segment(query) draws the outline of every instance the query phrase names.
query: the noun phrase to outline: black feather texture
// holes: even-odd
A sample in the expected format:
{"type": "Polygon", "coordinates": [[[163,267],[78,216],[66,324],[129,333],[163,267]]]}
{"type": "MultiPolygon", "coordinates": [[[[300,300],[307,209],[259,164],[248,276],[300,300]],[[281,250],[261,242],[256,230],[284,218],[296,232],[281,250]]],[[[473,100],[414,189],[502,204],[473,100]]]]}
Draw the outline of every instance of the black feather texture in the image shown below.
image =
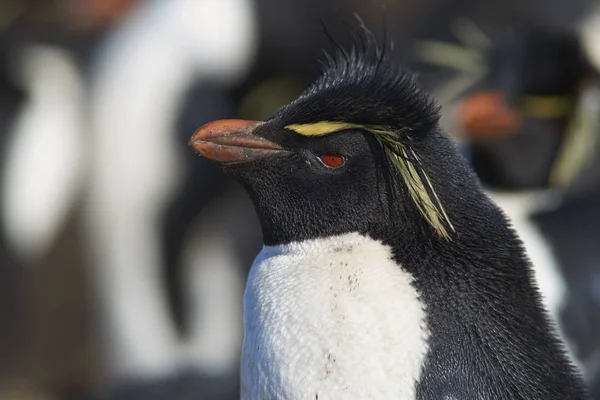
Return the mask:
{"type": "Polygon", "coordinates": [[[410,70],[392,61],[390,52],[393,48],[392,43],[386,43],[385,35],[383,45],[379,45],[373,33],[362,26],[353,30],[353,44],[349,50],[344,49],[335,39],[329,36],[334,48],[333,54],[325,53],[322,76],[315,82],[297,99],[280,110],[273,118],[285,124],[306,124],[324,121],[340,121],[357,124],[382,127],[397,132],[417,132],[426,133],[436,127],[440,116],[440,109],[431,97],[421,89],[414,74],[410,70]]]}

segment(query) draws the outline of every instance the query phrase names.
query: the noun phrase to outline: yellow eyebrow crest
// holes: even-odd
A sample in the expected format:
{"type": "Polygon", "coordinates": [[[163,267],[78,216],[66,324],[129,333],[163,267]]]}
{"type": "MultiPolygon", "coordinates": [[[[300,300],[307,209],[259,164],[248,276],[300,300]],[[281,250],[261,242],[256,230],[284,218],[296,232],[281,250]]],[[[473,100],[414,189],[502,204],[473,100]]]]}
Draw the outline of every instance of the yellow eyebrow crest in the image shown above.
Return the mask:
{"type": "Polygon", "coordinates": [[[306,136],[322,136],[346,129],[359,128],[363,126],[356,124],[344,122],[328,121],[323,121],[321,122],[312,123],[306,124],[294,124],[286,126],[285,128],[293,131],[301,135],[306,136]]]}

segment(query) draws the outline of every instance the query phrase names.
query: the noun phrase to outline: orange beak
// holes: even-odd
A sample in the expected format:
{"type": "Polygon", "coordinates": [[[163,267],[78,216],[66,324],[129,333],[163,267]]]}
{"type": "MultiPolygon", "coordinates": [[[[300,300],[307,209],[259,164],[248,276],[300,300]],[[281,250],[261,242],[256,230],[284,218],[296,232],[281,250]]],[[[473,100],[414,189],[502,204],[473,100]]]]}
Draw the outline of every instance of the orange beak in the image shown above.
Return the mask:
{"type": "Polygon", "coordinates": [[[192,136],[189,142],[189,146],[196,152],[208,159],[220,164],[225,164],[242,163],[284,152],[283,148],[276,144],[259,136],[254,135],[254,130],[264,122],[241,120],[220,120],[208,123],[199,128],[192,136]]]}
{"type": "Polygon", "coordinates": [[[521,126],[521,118],[517,112],[507,107],[501,92],[483,92],[474,95],[467,99],[462,105],[460,109],[459,122],[465,131],[468,138],[476,140],[481,139],[493,138],[510,134],[516,131],[521,126]]]}

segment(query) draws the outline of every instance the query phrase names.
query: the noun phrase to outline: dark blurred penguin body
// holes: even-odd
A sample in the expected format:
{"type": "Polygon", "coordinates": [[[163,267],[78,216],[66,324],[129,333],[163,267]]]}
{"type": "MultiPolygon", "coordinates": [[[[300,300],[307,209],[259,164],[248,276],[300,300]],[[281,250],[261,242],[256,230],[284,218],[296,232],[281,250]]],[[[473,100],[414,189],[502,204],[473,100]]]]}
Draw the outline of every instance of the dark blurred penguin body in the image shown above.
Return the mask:
{"type": "Polygon", "coordinates": [[[238,381],[236,376],[225,376],[221,377],[207,376],[194,372],[187,372],[174,374],[168,377],[160,379],[140,379],[128,381],[114,387],[105,388],[98,393],[85,400],[186,400],[190,399],[213,400],[239,400],[239,385],[234,382],[238,381]]]}
{"type": "Polygon", "coordinates": [[[119,381],[128,379],[159,380],[185,370],[200,371],[208,376],[228,375],[237,369],[241,336],[241,299],[243,278],[247,269],[231,253],[233,224],[214,224],[221,205],[234,213],[243,213],[247,202],[220,201],[216,188],[221,187],[219,172],[205,163],[193,162],[181,155],[179,121],[186,101],[201,103],[204,96],[214,95],[213,103],[193,115],[201,121],[235,112],[227,100],[227,90],[248,71],[254,50],[256,28],[252,2],[244,0],[209,2],[178,0],[141,2],[122,25],[109,36],[95,60],[91,90],[92,128],[89,186],[84,210],[94,258],[92,268],[101,303],[107,365],[112,377],[119,381]],[[213,26],[209,22],[225,15],[230,23],[213,26]],[[189,92],[199,82],[212,82],[212,86],[189,92]],[[143,152],[138,151],[141,141],[147,144],[143,152]],[[213,219],[204,218],[210,212],[213,219]],[[189,179],[192,170],[195,179],[189,179]]]}
{"type": "Polygon", "coordinates": [[[569,347],[578,363],[582,368],[594,399],[600,399],[600,303],[598,295],[600,286],[600,249],[598,245],[600,234],[600,189],[596,189],[585,196],[567,199],[559,208],[535,213],[530,220],[538,228],[551,248],[564,277],[565,284],[568,289],[563,306],[558,316],[564,335],[568,341],[569,347]]]}
{"type": "Polygon", "coordinates": [[[243,184],[254,203],[261,222],[265,246],[251,268],[245,295],[245,338],[242,359],[241,399],[298,398],[446,399],[463,398],[540,399],[586,399],[586,391],[543,310],[524,248],[501,212],[486,195],[449,138],[438,128],[438,109],[407,72],[392,65],[382,53],[370,50],[367,38],[351,53],[343,52],[330,61],[324,75],[299,98],[266,122],[224,121],[207,124],[196,132],[190,143],[200,154],[221,164],[225,171],[243,184]]]}
{"type": "Polygon", "coordinates": [[[463,121],[469,136],[477,139],[470,142],[472,164],[485,185],[492,190],[523,190],[544,189],[554,185],[562,185],[559,172],[561,158],[570,138],[569,126],[577,116],[576,110],[581,100],[580,94],[591,78],[592,70],[586,59],[578,39],[575,35],[543,29],[529,29],[521,34],[496,43],[488,53],[488,74],[478,88],[481,94],[475,94],[464,104],[463,121]],[[494,117],[509,113],[514,115],[514,123],[503,131],[493,131],[494,117]],[[499,101],[486,109],[482,95],[496,95],[499,101]],[[486,121],[482,112],[490,113],[486,121]],[[508,153],[512,162],[505,160],[508,153]]]}

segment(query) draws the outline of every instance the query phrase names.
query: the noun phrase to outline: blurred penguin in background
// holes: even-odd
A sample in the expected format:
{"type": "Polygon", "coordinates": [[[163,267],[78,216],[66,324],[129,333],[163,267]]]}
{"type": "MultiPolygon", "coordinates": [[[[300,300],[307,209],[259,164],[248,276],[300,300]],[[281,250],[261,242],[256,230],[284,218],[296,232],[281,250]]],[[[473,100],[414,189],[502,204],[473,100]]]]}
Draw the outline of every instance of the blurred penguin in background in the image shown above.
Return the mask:
{"type": "MultiPolygon", "coordinates": [[[[452,46],[442,43],[427,42],[426,46],[442,48],[455,60],[462,59],[463,67],[456,68],[461,72],[446,88],[444,103],[454,112],[444,121],[465,149],[465,154],[492,198],[505,210],[526,246],[547,308],[557,323],[573,357],[582,367],[590,384],[598,386],[600,378],[600,249],[597,242],[600,235],[600,153],[599,149],[600,83],[596,70],[590,62],[577,34],[562,30],[531,26],[516,30],[493,41],[479,41],[480,45],[452,46]]],[[[428,48],[420,47],[420,58],[444,65],[443,56],[434,61],[428,48]]],[[[600,392],[596,389],[595,398],[600,398],[600,392]]]]}
{"type": "MultiPolygon", "coordinates": [[[[8,366],[15,363],[18,356],[17,351],[24,326],[23,319],[18,317],[23,313],[22,297],[23,277],[23,270],[19,266],[15,253],[11,247],[6,225],[4,213],[0,215],[0,321],[11,321],[10,329],[6,328],[0,330],[0,353],[4,355],[0,364],[0,371],[6,370],[8,366]]],[[[27,100],[27,92],[16,82],[10,69],[14,50],[6,28],[10,21],[3,21],[0,30],[0,173],[6,164],[7,156],[7,143],[10,143],[13,123],[15,119],[15,115],[27,100]]],[[[4,178],[0,176],[0,187],[4,186],[4,178]]],[[[0,199],[0,207],[3,207],[4,200],[0,199]]]]}
{"type": "Polygon", "coordinates": [[[2,82],[0,114],[0,315],[0,351],[3,355],[0,364],[0,398],[13,398],[12,387],[16,385],[23,392],[45,390],[54,393],[69,391],[76,392],[89,383],[93,361],[88,326],[88,303],[84,300],[87,289],[75,216],[85,174],[85,81],[69,35],[61,24],[51,24],[50,7],[37,1],[3,2],[0,6],[2,82]],[[73,348],[64,353],[65,342],[73,348]]]}
{"type": "Polygon", "coordinates": [[[191,88],[200,80],[203,84],[195,95],[196,116],[200,121],[233,116],[234,110],[225,93],[226,88],[242,78],[247,71],[255,52],[256,26],[252,2],[248,0],[202,1],[188,0],[150,0],[138,3],[127,19],[105,42],[92,67],[93,78],[91,104],[92,119],[91,170],[85,208],[89,239],[93,247],[93,272],[104,323],[108,366],[115,380],[148,380],[166,378],[188,369],[217,378],[235,373],[241,344],[241,298],[243,278],[239,271],[241,267],[231,240],[233,233],[253,224],[245,218],[253,216],[242,197],[221,192],[221,201],[214,201],[216,188],[226,186],[220,173],[206,163],[188,158],[185,143],[189,134],[179,135],[178,120],[191,88]],[[173,318],[172,310],[179,310],[179,318],[173,318]],[[201,169],[201,173],[190,174],[193,169],[201,169]]]}
{"type": "MultiPolygon", "coordinates": [[[[3,115],[1,174],[2,182],[0,245],[3,262],[1,274],[13,274],[4,283],[2,312],[15,328],[28,316],[10,317],[20,311],[11,297],[23,297],[18,268],[7,269],[9,260],[22,265],[40,265],[46,273],[32,272],[27,280],[50,274],[46,286],[56,287],[63,271],[73,270],[72,260],[58,272],[48,262],[48,253],[52,253],[85,193],[86,238],[92,251],[92,277],[97,308],[72,294],[73,286],[64,286],[63,294],[34,292],[35,300],[53,296],[45,307],[39,332],[48,332],[48,320],[61,327],[63,320],[52,315],[58,312],[66,318],[74,317],[60,299],[86,303],[78,311],[86,318],[101,309],[100,325],[104,363],[91,380],[97,385],[106,368],[116,382],[128,381],[115,396],[133,397],[142,389],[141,397],[168,387],[172,394],[185,396],[187,386],[208,397],[227,398],[237,390],[237,361],[241,344],[241,297],[245,273],[261,240],[253,230],[255,217],[244,196],[238,196],[216,168],[190,153],[187,147],[189,132],[208,120],[235,116],[236,110],[228,96],[230,87],[245,74],[254,51],[255,24],[251,1],[189,2],[117,0],[90,0],[68,3],[70,35],[81,31],[87,40],[76,49],[52,32],[46,41],[35,40],[35,33],[46,31],[35,26],[25,31],[31,37],[10,48],[8,40],[2,42],[3,76],[9,90],[3,91],[3,115]],[[137,133],[158,145],[140,155],[137,133]],[[111,34],[108,28],[117,21],[123,23],[111,34]],[[93,78],[90,97],[86,91],[89,76],[93,78]],[[224,28],[218,18],[234,24],[224,28]],[[248,260],[238,261],[249,250],[248,260]],[[173,392],[173,386],[185,389],[173,392]]],[[[56,366],[52,372],[34,363],[36,370],[55,375],[61,364],[78,365],[81,372],[68,381],[82,384],[80,375],[90,371],[80,363],[63,362],[83,353],[77,340],[69,356],[47,359],[56,366]]],[[[1,344],[14,352],[10,345],[18,329],[10,329],[1,344]]],[[[55,353],[63,348],[51,337],[46,341],[55,353]]],[[[27,339],[25,346],[12,346],[31,353],[27,339]]],[[[70,253],[79,253],[80,249],[62,248],[70,253]]],[[[79,338],[80,329],[71,334],[79,338]]],[[[79,237],[79,232],[66,232],[79,237]]]]}
{"type": "Polygon", "coordinates": [[[0,169],[2,182],[1,197],[2,228],[10,247],[23,264],[32,264],[44,257],[53,243],[75,201],[81,185],[84,155],[83,127],[84,105],[84,81],[76,58],[64,45],[60,38],[51,36],[44,39],[34,34],[15,41],[12,32],[6,39],[12,39],[11,51],[7,55],[5,66],[7,75],[28,96],[10,111],[11,121],[6,123],[3,133],[3,157],[0,169]]]}

